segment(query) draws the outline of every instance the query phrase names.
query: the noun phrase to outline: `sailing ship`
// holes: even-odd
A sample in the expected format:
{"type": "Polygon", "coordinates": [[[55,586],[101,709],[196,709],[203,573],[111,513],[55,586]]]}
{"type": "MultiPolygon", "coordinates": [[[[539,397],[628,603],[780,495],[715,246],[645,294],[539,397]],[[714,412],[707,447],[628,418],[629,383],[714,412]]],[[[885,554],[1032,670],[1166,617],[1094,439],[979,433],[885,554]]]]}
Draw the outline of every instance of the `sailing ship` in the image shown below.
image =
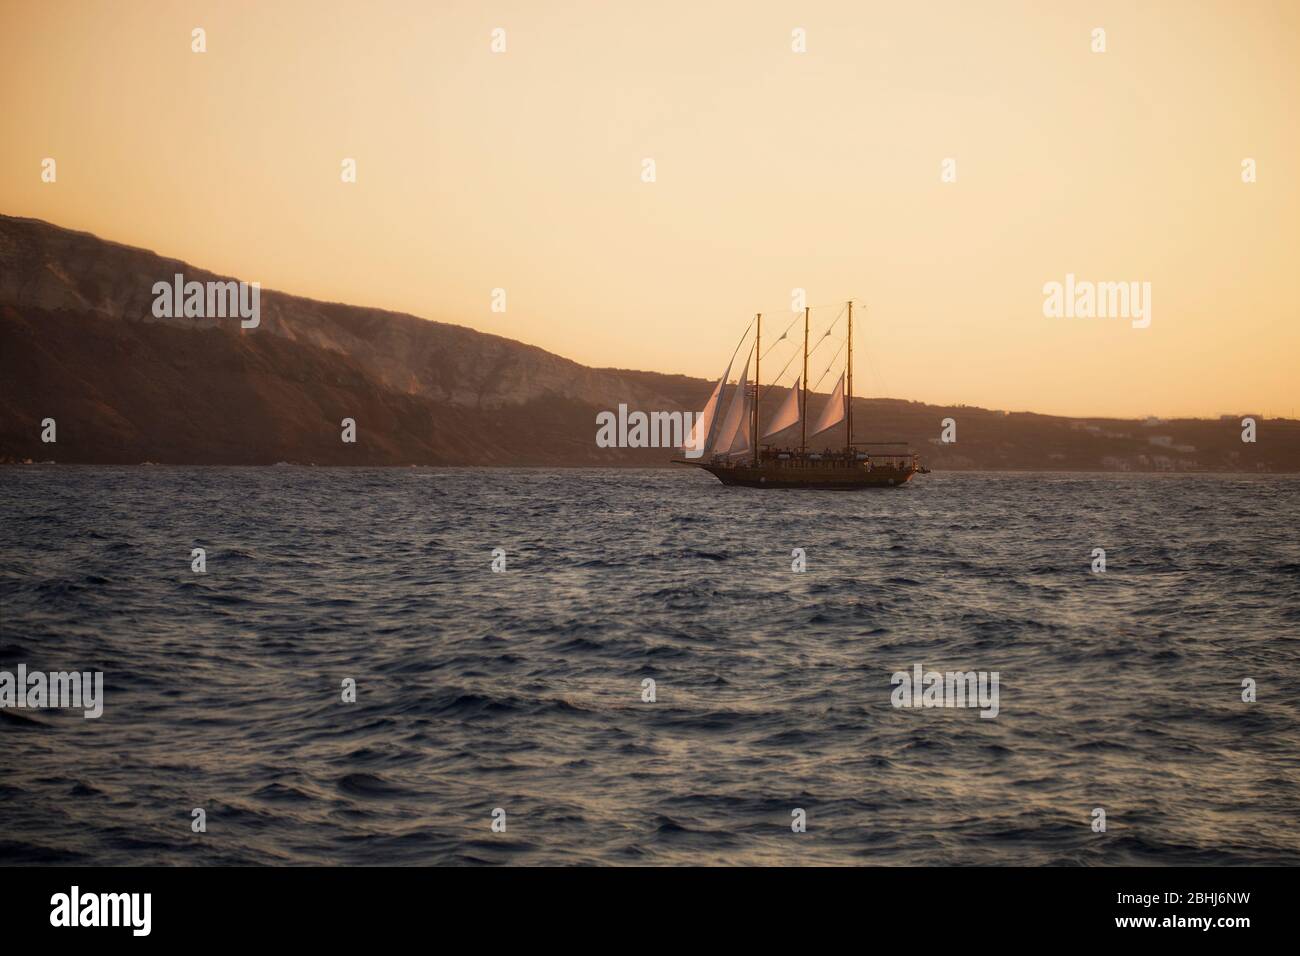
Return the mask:
{"type": "MultiPolygon", "coordinates": [[[[762,353],[762,313],[753,320],[754,337],[742,373],[733,385],[728,382],[734,362],[750,332],[748,327],[697,421],[685,447],[687,458],[673,460],[705,469],[727,486],[845,490],[904,486],[916,474],[929,472],[903,442],[855,442],[853,428],[853,301],[847,302],[847,351],[843,371],[825,404],[810,422],[808,377],[810,308],[804,308],[803,370],[764,429],[762,419],[762,399],[766,389],[759,384],[762,353]],[[844,422],[845,444],[836,448],[810,449],[809,440],[844,422]],[[791,429],[799,424],[799,446],[783,447],[763,442],[791,429]],[[717,414],[726,399],[726,413],[717,414]]],[[[818,345],[832,333],[828,327],[818,345]]],[[[777,342],[788,337],[789,327],[777,342]]]]}

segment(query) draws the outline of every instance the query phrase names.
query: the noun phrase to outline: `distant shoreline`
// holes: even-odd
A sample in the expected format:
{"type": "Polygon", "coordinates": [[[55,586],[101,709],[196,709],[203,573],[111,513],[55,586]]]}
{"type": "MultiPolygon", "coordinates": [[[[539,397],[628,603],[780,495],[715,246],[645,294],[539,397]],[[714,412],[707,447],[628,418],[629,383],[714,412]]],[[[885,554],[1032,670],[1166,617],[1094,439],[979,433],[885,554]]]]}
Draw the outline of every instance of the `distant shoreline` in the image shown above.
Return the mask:
{"type": "MultiPolygon", "coordinates": [[[[263,464],[231,463],[173,463],[154,462],[130,463],[34,461],[30,462],[0,461],[0,468],[8,469],[57,467],[62,468],[122,469],[171,468],[228,470],[233,469],[266,470],[281,468],[295,469],[408,471],[413,469],[444,471],[523,471],[556,472],[564,471],[605,472],[642,471],[687,472],[686,466],[633,464],[587,465],[477,464],[455,465],[431,464],[312,464],[290,463],[263,464]]],[[[1196,476],[1259,477],[1300,476],[1300,470],[1249,471],[1243,470],[1146,470],[983,468],[948,468],[931,470],[933,475],[1083,475],[1167,477],[1196,476]]]]}
{"type": "MultiPolygon", "coordinates": [[[[704,409],[715,383],[679,374],[587,367],[534,346],[464,327],[384,310],[318,301],[262,289],[256,329],[219,318],[154,317],[153,286],[180,273],[196,282],[233,281],[177,261],[42,222],[0,216],[0,431],[0,461],[130,465],[152,462],[272,467],[278,462],[323,467],[667,468],[672,441],[657,432],[611,447],[598,446],[601,418],[623,408],[661,418],[704,409]]],[[[925,466],[938,472],[1268,474],[1300,472],[1300,421],[1245,409],[1208,418],[1069,416],[856,395],[852,401],[854,433],[835,423],[813,444],[830,448],[873,437],[909,444],[925,466]]],[[[789,390],[772,384],[771,403],[789,390]]],[[[775,444],[798,443],[787,431],[775,444]]]]}

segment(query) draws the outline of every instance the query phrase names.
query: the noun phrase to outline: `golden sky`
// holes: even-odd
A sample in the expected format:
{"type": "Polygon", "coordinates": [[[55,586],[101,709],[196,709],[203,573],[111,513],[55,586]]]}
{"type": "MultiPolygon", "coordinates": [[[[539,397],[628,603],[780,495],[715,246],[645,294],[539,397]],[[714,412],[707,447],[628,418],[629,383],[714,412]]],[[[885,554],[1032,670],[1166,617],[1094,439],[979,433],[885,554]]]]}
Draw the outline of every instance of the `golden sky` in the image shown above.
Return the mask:
{"type": "Polygon", "coordinates": [[[753,312],[784,328],[795,287],[815,305],[857,299],[857,394],[1077,415],[1300,413],[1300,151],[1300,4],[1292,1],[988,2],[495,0],[211,0],[0,0],[0,212],[46,219],[296,294],[405,311],[511,337],[589,364],[717,376],[753,312]],[[1082,280],[1151,282],[1152,324],[1139,330],[1126,319],[1045,318],[1043,285],[1071,274],[1082,280]],[[356,158],[357,183],[341,183],[341,161],[356,158]],[[57,160],[57,182],[41,182],[43,158],[57,160]],[[191,52],[193,28],[206,30],[207,53],[191,52]],[[493,288],[506,289],[506,313],[491,312],[493,288]],[[1242,159],[1255,159],[1257,182],[1242,183],[1242,159]],[[492,53],[492,30],[505,29],[506,52],[492,53]],[[940,181],[944,159],[955,159],[956,182],[940,181]],[[793,30],[806,30],[806,53],[792,52],[793,30]],[[1105,29],[1105,53],[1091,51],[1096,27],[1105,29]],[[654,159],[656,182],[641,181],[645,158],[654,159]]]}

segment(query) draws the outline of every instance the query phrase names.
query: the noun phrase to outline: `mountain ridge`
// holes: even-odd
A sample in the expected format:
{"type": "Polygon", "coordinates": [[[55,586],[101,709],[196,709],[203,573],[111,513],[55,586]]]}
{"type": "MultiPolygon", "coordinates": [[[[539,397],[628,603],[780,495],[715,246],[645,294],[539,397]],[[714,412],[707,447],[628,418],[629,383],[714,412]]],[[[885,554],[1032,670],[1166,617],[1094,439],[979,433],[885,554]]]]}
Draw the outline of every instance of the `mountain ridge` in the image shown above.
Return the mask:
{"type": "MultiPolygon", "coordinates": [[[[646,411],[692,411],[702,407],[714,383],[691,376],[625,369],[593,368],[503,336],[389,310],[327,302],[263,288],[259,328],[242,330],[237,319],[154,318],[152,284],[181,272],[188,281],[228,281],[232,279],[166,256],[35,219],[0,215],[0,459],[108,463],[272,464],[281,461],[327,464],[364,464],[644,466],[667,464],[673,450],[596,448],[596,414],[622,405],[646,411]],[[349,446],[338,438],[342,417],[356,419],[359,441],[349,446]],[[58,442],[40,442],[40,422],[49,416],[57,421],[58,442]]],[[[907,440],[936,469],[1300,471],[1300,422],[1261,419],[1259,443],[1241,443],[1241,424],[1224,418],[1162,421],[1054,416],[884,399],[855,399],[856,439],[907,440]],[[944,418],[958,420],[957,444],[938,441],[944,418]]],[[[843,444],[842,425],[817,438],[816,447],[843,444]]]]}

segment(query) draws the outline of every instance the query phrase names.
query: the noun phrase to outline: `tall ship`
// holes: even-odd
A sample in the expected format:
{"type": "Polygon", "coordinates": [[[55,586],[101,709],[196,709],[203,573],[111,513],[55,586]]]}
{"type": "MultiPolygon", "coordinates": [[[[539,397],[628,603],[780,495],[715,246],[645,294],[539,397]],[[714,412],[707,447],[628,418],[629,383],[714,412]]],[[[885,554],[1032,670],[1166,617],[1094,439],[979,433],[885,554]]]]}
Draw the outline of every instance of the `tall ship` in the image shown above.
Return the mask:
{"type": "MultiPolygon", "coordinates": [[[[763,419],[763,398],[790,367],[796,352],[769,386],[759,384],[763,357],[762,314],[756,314],[697,420],[684,450],[687,457],[673,461],[705,469],[727,486],[837,490],[898,487],[928,471],[904,442],[855,442],[853,426],[853,302],[849,300],[813,347],[814,352],[830,339],[839,318],[846,317],[847,335],[840,349],[845,352],[844,365],[834,389],[813,418],[809,417],[809,373],[810,307],[803,309],[802,371],[766,423],[763,419]],[[809,442],[843,423],[844,444],[819,448],[809,442]],[[735,384],[729,383],[732,368],[745,341],[750,341],[744,368],[735,384]],[[785,435],[785,445],[768,441],[785,435]]],[[[793,321],[765,354],[789,337],[793,321]]],[[[836,352],[821,379],[835,366],[836,352]]]]}

